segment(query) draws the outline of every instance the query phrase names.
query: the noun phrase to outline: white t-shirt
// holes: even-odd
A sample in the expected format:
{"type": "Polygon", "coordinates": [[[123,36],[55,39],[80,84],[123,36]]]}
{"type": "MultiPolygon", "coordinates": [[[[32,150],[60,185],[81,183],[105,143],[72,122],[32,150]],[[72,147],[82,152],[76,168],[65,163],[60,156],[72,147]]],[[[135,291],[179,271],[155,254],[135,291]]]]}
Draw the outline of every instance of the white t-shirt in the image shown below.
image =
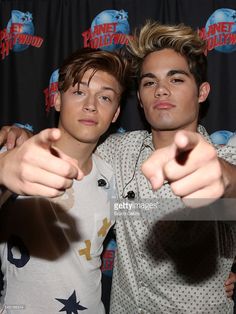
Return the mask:
{"type": "Polygon", "coordinates": [[[10,200],[0,209],[0,251],[1,269],[3,277],[0,302],[4,313],[44,314],[49,313],[77,313],[101,314],[105,312],[101,299],[101,261],[100,256],[102,252],[104,239],[109,229],[112,225],[110,214],[110,201],[114,193],[114,182],[113,173],[109,165],[104,162],[97,156],[93,155],[93,167],[91,173],[81,181],[74,181],[73,186],[63,196],[53,199],[30,197],[18,197],[14,200],[10,200]],[[106,185],[98,186],[98,179],[103,179],[106,185]]]}

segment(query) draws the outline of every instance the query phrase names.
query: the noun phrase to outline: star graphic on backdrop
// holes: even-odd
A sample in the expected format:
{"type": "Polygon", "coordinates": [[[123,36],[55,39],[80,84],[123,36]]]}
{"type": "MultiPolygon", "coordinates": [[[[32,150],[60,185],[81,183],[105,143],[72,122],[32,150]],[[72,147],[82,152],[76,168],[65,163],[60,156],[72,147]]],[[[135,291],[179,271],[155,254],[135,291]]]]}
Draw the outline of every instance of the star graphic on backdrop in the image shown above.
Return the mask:
{"type": "Polygon", "coordinates": [[[55,299],[65,305],[59,312],[65,311],[66,313],[67,314],[78,314],[78,311],[82,311],[87,309],[87,308],[79,304],[81,302],[79,301],[77,302],[76,298],[76,294],[75,289],[71,296],[67,299],[61,299],[57,298],[55,299]]]}

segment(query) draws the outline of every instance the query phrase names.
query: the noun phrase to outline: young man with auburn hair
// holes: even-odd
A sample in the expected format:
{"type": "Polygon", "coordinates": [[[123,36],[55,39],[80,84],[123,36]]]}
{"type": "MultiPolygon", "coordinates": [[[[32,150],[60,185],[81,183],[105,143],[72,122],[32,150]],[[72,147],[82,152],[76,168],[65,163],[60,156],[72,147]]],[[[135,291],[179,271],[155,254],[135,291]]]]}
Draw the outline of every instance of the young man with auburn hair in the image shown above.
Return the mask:
{"type": "MultiPolygon", "coordinates": [[[[111,208],[110,201],[114,192],[114,176],[111,167],[93,152],[101,135],[105,133],[112,122],[116,120],[119,114],[121,97],[128,84],[130,67],[128,62],[121,54],[95,50],[87,48],[78,51],[65,61],[59,72],[59,91],[56,97],[55,109],[60,112],[58,129],[42,131],[40,138],[30,140],[19,147],[17,152],[28,148],[36,154],[35,159],[40,158],[43,166],[47,168],[47,162],[53,163],[51,177],[45,171],[50,189],[58,183],[57,190],[62,185],[65,189],[71,185],[70,180],[84,177],[82,181],[73,180],[72,186],[63,195],[53,199],[38,197],[18,197],[14,199],[9,199],[2,207],[0,213],[0,226],[1,286],[1,297],[0,302],[3,314],[14,311],[14,305],[22,313],[57,313],[61,312],[74,313],[82,311],[92,314],[105,312],[101,299],[101,255],[103,247],[103,242],[109,230],[113,223],[110,214],[111,208]],[[57,166],[64,167],[66,172],[68,165],[61,161],[68,161],[72,166],[73,171],[68,176],[68,182],[63,186],[57,166]],[[38,150],[39,145],[44,150],[44,154],[38,150]]],[[[30,165],[25,171],[33,176],[31,187],[37,189],[37,180],[30,165]]],[[[38,191],[53,194],[54,190],[38,191]]]]}

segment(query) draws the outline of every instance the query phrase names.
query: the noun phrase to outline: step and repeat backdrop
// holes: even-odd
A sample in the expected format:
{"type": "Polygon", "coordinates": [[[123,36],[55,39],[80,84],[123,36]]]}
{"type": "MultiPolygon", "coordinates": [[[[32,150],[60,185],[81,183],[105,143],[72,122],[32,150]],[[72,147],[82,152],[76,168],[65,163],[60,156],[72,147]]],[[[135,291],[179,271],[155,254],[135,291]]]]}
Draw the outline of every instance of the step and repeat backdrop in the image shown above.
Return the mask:
{"type": "MultiPolygon", "coordinates": [[[[100,0],[0,0],[0,126],[17,122],[32,125],[35,133],[47,127],[55,126],[54,97],[57,90],[58,69],[64,58],[79,48],[86,47],[93,47],[113,51],[122,47],[127,44],[127,36],[131,35],[136,28],[144,24],[147,19],[157,20],[163,23],[178,23],[182,22],[199,30],[201,36],[207,40],[208,76],[211,87],[211,91],[208,101],[202,105],[204,114],[201,122],[208,130],[215,142],[223,144],[230,142],[236,144],[236,0],[100,0]]],[[[115,127],[114,131],[121,132],[147,128],[136,97],[136,91],[132,89],[126,103],[122,104],[123,110],[119,120],[115,127]]],[[[113,239],[108,241],[108,245],[103,257],[102,269],[104,276],[104,303],[109,307],[109,295],[114,255],[116,244],[113,239]]]]}
{"type": "MultiPolygon", "coordinates": [[[[226,141],[234,134],[236,127],[236,0],[113,0],[14,0],[0,0],[0,90],[0,125],[10,124],[16,122],[32,124],[36,132],[46,127],[55,126],[54,103],[54,97],[57,87],[58,69],[64,58],[77,49],[90,46],[111,51],[118,49],[127,44],[127,35],[131,35],[135,28],[145,23],[147,19],[157,20],[163,23],[184,23],[196,28],[207,41],[208,45],[207,49],[209,68],[209,78],[212,88],[208,101],[204,105],[203,111],[207,114],[202,120],[203,125],[207,127],[209,133],[217,131],[217,138],[226,141]]],[[[119,132],[147,128],[138,104],[134,89],[123,106],[123,112],[116,126],[119,132]]]]}

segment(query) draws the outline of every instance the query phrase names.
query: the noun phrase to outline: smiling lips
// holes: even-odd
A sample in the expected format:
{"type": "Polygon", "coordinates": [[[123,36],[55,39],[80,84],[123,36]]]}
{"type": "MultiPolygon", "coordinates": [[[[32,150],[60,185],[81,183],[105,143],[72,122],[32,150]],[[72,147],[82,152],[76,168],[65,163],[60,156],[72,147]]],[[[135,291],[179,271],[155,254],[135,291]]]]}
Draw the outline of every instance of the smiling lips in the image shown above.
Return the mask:
{"type": "Polygon", "coordinates": [[[168,102],[164,101],[159,101],[155,103],[153,107],[155,109],[162,110],[166,110],[171,109],[175,107],[176,107],[176,106],[168,102]]]}

